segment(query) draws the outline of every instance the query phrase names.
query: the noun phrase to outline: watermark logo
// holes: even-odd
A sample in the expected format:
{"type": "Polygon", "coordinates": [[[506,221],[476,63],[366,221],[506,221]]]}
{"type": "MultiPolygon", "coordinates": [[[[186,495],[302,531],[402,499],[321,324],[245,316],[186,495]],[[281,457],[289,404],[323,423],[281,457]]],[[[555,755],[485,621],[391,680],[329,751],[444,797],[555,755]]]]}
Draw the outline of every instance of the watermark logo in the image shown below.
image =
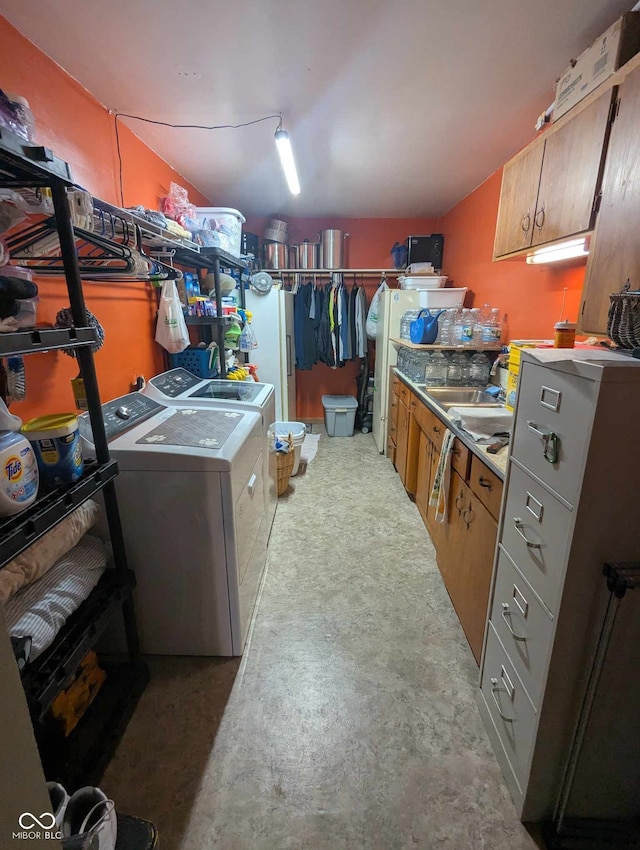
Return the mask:
{"type": "Polygon", "coordinates": [[[22,831],[12,832],[12,838],[23,840],[46,839],[58,840],[63,837],[61,832],[55,829],[56,821],[54,814],[50,812],[43,812],[38,816],[30,812],[24,812],[19,816],[18,821],[22,831]]]}
{"type": "Polygon", "coordinates": [[[25,812],[20,815],[19,819],[19,823],[22,829],[30,830],[37,826],[44,830],[51,830],[55,824],[55,818],[53,814],[49,812],[42,813],[39,818],[29,812],[25,812]]]}

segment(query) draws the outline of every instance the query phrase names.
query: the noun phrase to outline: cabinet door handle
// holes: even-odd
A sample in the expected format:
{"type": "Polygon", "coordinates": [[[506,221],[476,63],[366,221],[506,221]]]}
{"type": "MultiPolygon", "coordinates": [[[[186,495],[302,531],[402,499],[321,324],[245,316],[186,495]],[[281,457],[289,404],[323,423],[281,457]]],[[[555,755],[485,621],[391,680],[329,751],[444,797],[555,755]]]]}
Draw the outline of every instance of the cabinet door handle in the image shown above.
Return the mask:
{"type": "Polygon", "coordinates": [[[490,491],[492,491],[493,487],[491,481],[490,481],[482,476],[480,476],[479,481],[480,486],[489,490],[490,491]]]}
{"type": "Polygon", "coordinates": [[[529,540],[524,532],[522,520],[518,517],[514,517],[514,526],[518,534],[523,538],[526,543],[527,547],[535,549],[540,549],[542,548],[540,543],[533,542],[529,540]]]}
{"type": "Polygon", "coordinates": [[[522,230],[525,234],[529,232],[531,221],[531,216],[528,211],[527,214],[522,218],[521,225],[522,230]]]}
{"type": "Polygon", "coordinates": [[[464,505],[464,493],[462,492],[461,491],[455,501],[455,507],[456,507],[458,511],[458,515],[462,514],[462,510],[464,505]],[[462,503],[460,505],[460,503],[462,499],[462,503]]]}
{"type": "Polygon", "coordinates": [[[543,456],[550,464],[555,464],[558,459],[559,438],[555,432],[546,430],[542,430],[532,421],[527,421],[527,428],[541,438],[543,443],[543,456]]]}
{"type": "Polygon", "coordinates": [[[497,710],[501,718],[507,722],[512,723],[515,719],[515,717],[511,717],[505,714],[502,710],[500,703],[496,694],[505,689],[499,687],[497,678],[491,678],[490,681],[492,686],[491,691],[493,699],[496,705],[497,710]]]}
{"type": "Polygon", "coordinates": [[[417,403],[416,401],[412,401],[411,404],[412,407],[415,408],[417,407],[417,403]]]}
{"type": "Polygon", "coordinates": [[[535,224],[539,231],[543,229],[545,218],[545,208],[543,204],[540,210],[536,213],[535,220],[535,224]]]}
{"type": "Polygon", "coordinates": [[[501,614],[506,624],[508,629],[514,638],[519,641],[525,641],[528,639],[527,635],[521,635],[517,633],[512,626],[510,618],[515,613],[511,611],[508,603],[504,602],[503,601],[501,614]]]}
{"type": "Polygon", "coordinates": [[[432,429],[434,433],[439,434],[441,433],[441,429],[434,425],[432,429]]]}
{"type": "Polygon", "coordinates": [[[469,531],[470,525],[474,518],[474,514],[473,510],[470,505],[464,512],[462,516],[464,522],[465,522],[467,530],[469,531]]]}

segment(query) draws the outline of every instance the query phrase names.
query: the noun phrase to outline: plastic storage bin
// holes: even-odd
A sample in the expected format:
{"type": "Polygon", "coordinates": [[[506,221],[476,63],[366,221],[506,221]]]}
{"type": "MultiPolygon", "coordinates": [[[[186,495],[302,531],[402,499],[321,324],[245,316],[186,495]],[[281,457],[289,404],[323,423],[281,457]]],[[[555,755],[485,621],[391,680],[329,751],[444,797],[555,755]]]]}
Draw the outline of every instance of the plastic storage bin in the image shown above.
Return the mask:
{"type": "Polygon", "coordinates": [[[208,349],[196,348],[187,348],[183,352],[169,355],[170,365],[172,369],[181,367],[201,378],[213,378],[217,376],[217,358],[214,350],[214,356],[215,362],[212,364],[212,351],[208,349]]]}
{"type": "Polygon", "coordinates": [[[295,476],[298,472],[301,453],[301,449],[306,433],[306,427],[303,422],[291,421],[289,422],[278,422],[274,423],[274,427],[276,436],[287,438],[290,432],[292,436],[295,458],[291,476],[295,476]]]}
{"type": "Polygon", "coordinates": [[[358,405],[355,396],[322,395],[322,401],[324,412],[324,419],[327,432],[329,436],[346,437],[353,436],[355,423],[355,417],[358,405]]]}
{"type": "Polygon", "coordinates": [[[200,238],[195,240],[201,242],[207,247],[217,247],[237,257],[241,255],[241,246],[242,226],[247,219],[237,210],[230,208],[216,208],[198,207],[196,211],[196,219],[202,229],[198,234],[200,238]],[[208,239],[204,236],[209,231],[208,239]]]}

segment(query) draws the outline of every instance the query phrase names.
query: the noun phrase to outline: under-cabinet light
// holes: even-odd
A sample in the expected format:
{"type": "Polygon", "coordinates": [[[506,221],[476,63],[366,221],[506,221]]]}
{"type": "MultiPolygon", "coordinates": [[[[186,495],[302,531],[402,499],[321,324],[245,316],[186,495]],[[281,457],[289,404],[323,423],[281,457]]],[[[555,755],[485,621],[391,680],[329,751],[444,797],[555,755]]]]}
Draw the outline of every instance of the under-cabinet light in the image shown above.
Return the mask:
{"type": "Polygon", "coordinates": [[[275,139],[282,166],[290,192],[294,195],[299,195],[301,191],[291,144],[288,132],[279,128],[275,133],[275,139]]]}
{"type": "Polygon", "coordinates": [[[526,263],[531,264],[542,264],[583,257],[587,256],[589,252],[589,237],[582,237],[578,239],[572,239],[549,246],[537,249],[526,256],[526,263]]]}

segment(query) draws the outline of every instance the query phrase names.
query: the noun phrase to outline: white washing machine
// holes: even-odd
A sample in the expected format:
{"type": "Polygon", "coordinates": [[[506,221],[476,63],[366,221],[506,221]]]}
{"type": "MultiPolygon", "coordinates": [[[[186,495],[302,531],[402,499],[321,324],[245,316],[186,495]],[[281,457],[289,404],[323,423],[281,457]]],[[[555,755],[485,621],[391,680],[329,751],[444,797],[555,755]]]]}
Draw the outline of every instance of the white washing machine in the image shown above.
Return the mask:
{"type": "MultiPolygon", "coordinates": [[[[111,454],[121,470],[116,485],[129,563],[136,573],[136,608],[142,652],[152,654],[241,656],[265,564],[267,540],[263,482],[264,438],[261,417],[253,411],[198,408],[187,404],[163,405],[137,392],[103,404],[103,415],[111,454]]],[[[88,413],[79,417],[85,455],[91,455],[93,446],[88,413]]]]}
{"type": "Polygon", "coordinates": [[[277,505],[277,478],[276,455],[271,449],[270,429],[276,420],[275,405],[275,389],[272,384],[218,379],[203,379],[182,368],[176,368],[160,374],[150,380],[142,391],[146,395],[165,405],[172,405],[176,403],[188,403],[198,406],[217,408],[249,410],[257,412],[261,415],[266,443],[264,457],[265,504],[266,508],[268,533],[270,532],[277,505]]]}

